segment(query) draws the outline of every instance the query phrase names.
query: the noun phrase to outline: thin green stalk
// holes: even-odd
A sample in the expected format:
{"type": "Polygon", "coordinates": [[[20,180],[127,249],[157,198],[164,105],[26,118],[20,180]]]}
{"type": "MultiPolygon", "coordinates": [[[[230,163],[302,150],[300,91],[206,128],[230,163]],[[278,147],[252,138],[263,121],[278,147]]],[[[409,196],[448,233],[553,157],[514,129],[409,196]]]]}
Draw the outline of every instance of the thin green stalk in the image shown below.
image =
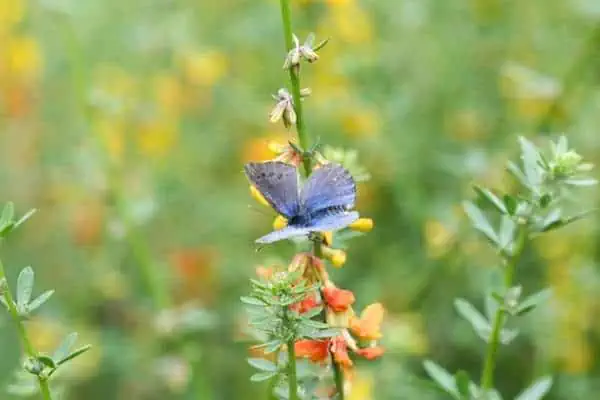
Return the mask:
{"type": "MultiPolygon", "coordinates": [[[[500,336],[505,320],[505,312],[502,307],[498,307],[493,323],[491,337],[487,348],[484,366],[481,376],[481,385],[482,389],[487,390],[492,389],[494,384],[494,372],[496,364],[497,355],[500,342],[500,336]]],[[[517,264],[523,251],[527,235],[527,231],[525,227],[520,227],[517,235],[515,251],[506,264],[504,272],[504,284],[506,290],[511,289],[517,264]]]]}
{"type": "MultiPolygon", "coordinates": [[[[32,345],[22,320],[17,309],[9,288],[6,288],[3,294],[4,299],[13,320],[17,329],[18,335],[22,344],[23,349],[29,358],[36,358],[37,354],[32,345]]],[[[38,376],[37,378],[41,394],[44,400],[51,400],[51,396],[47,380],[45,378],[38,376]]],[[[5,280],[6,276],[4,267],[2,262],[0,259],[0,281],[5,280]]]]}
{"type": "Polygon", "coordinates": [[[337,395],[337,400],[344,400],[345,396],[343,388],[344,382],[343,371],[341,367],[335,361],[333,354],[331,354],[331,362],[333,367],[335,384],[338,396],[337,395]]]}
{"type": "Polygon", "coordinates": [[[289,395],[289,400],[298,400],[298,387],[296,365],[295,342],[293,339],[287,342],[288,354],[288,373],[289,395]]]}
{"type": "MultiPolygon", "coordinates": [[[[301,100],[301,92],[299,72],[299,68],[290,68],[289,71],[294,107],[296,114],[296,129],[300,147],[304,150],[309,149],[310,145],[308,135],[306,131],[303,113],[303,108],[301,100]]],[[[294,46],[291,18],[290,0],[280,0],[281,11],[286,49],[289,52],[294,46]]],[[[311,169],[311,160],[307,157],[303,157],[303,164],[306,176],[310,175],[311,169]]]]}

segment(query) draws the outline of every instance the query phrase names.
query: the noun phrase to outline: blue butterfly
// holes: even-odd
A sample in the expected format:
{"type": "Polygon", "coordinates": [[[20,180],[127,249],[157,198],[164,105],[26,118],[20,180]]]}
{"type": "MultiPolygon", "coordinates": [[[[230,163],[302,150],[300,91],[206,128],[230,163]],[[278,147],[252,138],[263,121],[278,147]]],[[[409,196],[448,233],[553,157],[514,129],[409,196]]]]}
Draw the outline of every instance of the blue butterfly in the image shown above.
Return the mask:
{"type": "Polygon", "coordinates": [[[260,192],[274,209],[288,220],[288,224],[285,228],[274,231],[256,240],[257,243],[270,243],[288,238],[307,235],[311,232],[322,232],[342,229],[358,219],[359,213],[351,210],[355,206],[356,192],[355,181],[347,170],[340,165],[331,163],[325,165],[315,170],[309,177],[300,190],[299,186],[297,169],[291,165],[276,161],[269,161],[262,163],[249,163],[244,166],[245,173],[250,181],[260,192]]]}

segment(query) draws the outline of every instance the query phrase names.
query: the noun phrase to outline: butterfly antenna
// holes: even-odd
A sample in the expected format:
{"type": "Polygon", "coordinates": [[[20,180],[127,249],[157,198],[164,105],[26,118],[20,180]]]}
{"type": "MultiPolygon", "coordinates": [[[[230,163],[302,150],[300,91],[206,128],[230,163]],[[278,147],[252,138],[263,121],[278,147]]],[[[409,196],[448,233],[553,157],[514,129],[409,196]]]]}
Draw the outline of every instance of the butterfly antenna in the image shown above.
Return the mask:
{"type": "Polygon", "coordinates": [[[261,244],[257,245],[256,250],[255,248],[256,253],[258,253],[262,251],[266,246],[264,245],[259,245],[261,244]]]}
{"type": "Polygon", "coordinates": [[[260,207],[257,207],[253,205],[248,205],[247,208],[262,215],[271,216],[273,215],[269,212],[260,207]]]}

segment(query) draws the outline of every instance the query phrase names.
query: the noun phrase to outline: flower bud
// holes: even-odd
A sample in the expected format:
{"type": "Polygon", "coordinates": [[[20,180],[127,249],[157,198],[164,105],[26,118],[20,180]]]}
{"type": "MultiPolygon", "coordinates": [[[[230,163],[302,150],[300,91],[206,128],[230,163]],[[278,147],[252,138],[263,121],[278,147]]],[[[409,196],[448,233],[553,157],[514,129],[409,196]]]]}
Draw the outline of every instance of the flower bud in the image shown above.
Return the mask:
{"type": "Polygon", "coordinates": [[[330,260],[333,266],[337,268],[341,268],[345,263],[347,258],[346,253],[342,250],[328,248],[330,247],[323,246],[323,254],[326,258],[330,260]]]}
{"type": "Polygon", "coordinates": [[[250,193],[253,198],[259,203],[266,206],[270,206],[268,202],[260,192],[255,186],[251,185],[250,188],[250,193]]]}
{"type": "Polygon", "coordinates": [[[370,218],[360,218],[348,226],[353,230],[356,231],[366,233],[371,231],[372,230],[374,226],[374,221],[370,218]]]}
{"type": "Polygon", "coordinates": [[[273,224],[273,228],[274,230],[278,230],[282,229],[287,226],[288,221],[287,220],[286,218],[280,215],[279,215],[274,219],[273,224]]]}

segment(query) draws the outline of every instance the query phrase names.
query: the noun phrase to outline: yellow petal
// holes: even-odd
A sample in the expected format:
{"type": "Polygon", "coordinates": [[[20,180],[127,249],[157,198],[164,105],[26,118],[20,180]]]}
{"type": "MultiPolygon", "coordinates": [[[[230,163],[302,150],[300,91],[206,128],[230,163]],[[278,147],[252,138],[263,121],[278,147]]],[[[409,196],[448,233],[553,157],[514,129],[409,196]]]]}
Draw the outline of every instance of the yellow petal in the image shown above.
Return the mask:
{"type": "Polygon", "coordinates": [[[273,228],[274,230],[278,230],[282,229],[287,226],[287,219],[284,217],[280,215],[278,215],[275,219],[273,223],[273,228]]]}
{"type": "Polygon", "coordinates": [[[360,218],[354,222],[349,226],[352,230],[365,233],[369,232],[373,229],[374,225],[374,223],[372,219],[368,218],[360,218]]]}

